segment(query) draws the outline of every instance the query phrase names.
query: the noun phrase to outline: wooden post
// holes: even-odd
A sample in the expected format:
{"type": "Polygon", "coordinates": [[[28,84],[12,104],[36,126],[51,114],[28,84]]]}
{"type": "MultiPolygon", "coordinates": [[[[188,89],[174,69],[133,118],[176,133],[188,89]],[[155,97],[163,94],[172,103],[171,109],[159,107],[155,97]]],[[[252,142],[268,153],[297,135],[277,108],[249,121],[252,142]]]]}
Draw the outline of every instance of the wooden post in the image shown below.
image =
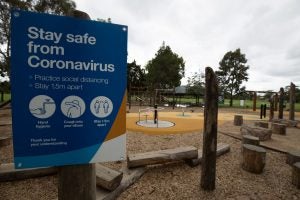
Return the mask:
{"type": "MultiPolygon", "coordinates": [[[[58,200],[80,200],[84,199],[91,200],[96,200],[96,183],[95,164],[85,164],[83,165],[75,165],[65,166],[59,167],[58,172],[58,200]]],[[[86,19],[89,20],[90,18],[88,14],[81,11],[76,10],[70,15],[76,18],[86,19]]]]}
{"type": "Polygon", "coordinates": [[[280,88],[279,101],[279,110],[278,117],[279,119],[283,119],[283,110],[284,96],[284,89],[282,88],[280,88]]]}
{"type": "Polygon", "coordinates": [[[289,120],[295,120],[295,100],[296,102],[295,95],[295,86],[291,81],[290,90],[290,96],[289,103],[290,107],[289,112],[289,120]]]}
{"type": "Polygon", "coordinates": [[[256,111],[256,106],[257,94],[258,93],[254,92],[253,97],[253,111],[256,111]]]}
{"type": "Polygon", "coordinates": [[[208,66],[205,71],[205,96],[204,119],[203,143],[202,163],[201,180],[201,187],[205,190],[215,190],[216,162],[217,137],[217,128],[218,106],[218,88],[216,76],[212,69],[208,66]]]}
{"type": "Polygon", "coordinates": [[[274,111],[278,111],[278,94],[276,93],[274,97],[274,111]]]}
{"type": "Polygon", "coordinates": [[[270,108],[269,121],[272,121],[274,117],[274,96],[270,98],[270,108]]]}

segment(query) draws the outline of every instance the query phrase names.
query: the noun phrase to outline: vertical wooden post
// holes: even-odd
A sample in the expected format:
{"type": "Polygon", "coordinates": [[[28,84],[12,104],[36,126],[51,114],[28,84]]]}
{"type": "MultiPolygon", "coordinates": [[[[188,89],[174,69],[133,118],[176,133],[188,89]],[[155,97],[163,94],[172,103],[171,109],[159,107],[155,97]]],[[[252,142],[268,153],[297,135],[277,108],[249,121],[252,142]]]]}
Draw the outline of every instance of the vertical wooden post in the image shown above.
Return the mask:
{"type": "Polygon", "coordinates": [[[204,119],[203,143],[202,163],[201,180],[201,187],[205,190],[215,190],[216,163],[216,157],[217,135],[217,128],[218,106],[218,88],[216,76],[211,68],[207,67],[205,71],[205,96],[204,119]]]}
{"type": "Polygon", "coordinates": [[[272,121],[274,117],[274,96],[272,96],[269,101],[270,101],[270,110],[269,121],[272,121]]]}
{"type": "Polygon", "coordinates": [[[282,88],[280,88],[279,97],[279,110],[278,117],[279,119],[283,119],[283,110],[284,96],[284,89],[282,88]]]}
{"type": "MultiPolygon", "coordinates": [[[[65,166],[59,167],[58,172],[58,200],[96,200],[96,183],[95,164],[85,164],[83,165],[75,165],[65,166]]],[[[81,11],[76,10],[70,15],[77,18],[85,19],[89,20],[90,18],[88,14],[81,11]]]]}
{"type": "Polygon", "coordinates": [[[256,107],[257,93],[255,92],[253,92],[253,111],[256,111],[256,107]]]}
{"type": "Polygon", "coordinates": [[[274,97],[274,111],[278,111],[278,94],[276,93],[274,97]]]}
{"type": "Polygon", "coordinates": [[[289,97],[290,95],[289,102],[290,107],[289,112],[289,120],[295,120],[295,86],[291,81],[290,89],[290,93],[289,97]]]}

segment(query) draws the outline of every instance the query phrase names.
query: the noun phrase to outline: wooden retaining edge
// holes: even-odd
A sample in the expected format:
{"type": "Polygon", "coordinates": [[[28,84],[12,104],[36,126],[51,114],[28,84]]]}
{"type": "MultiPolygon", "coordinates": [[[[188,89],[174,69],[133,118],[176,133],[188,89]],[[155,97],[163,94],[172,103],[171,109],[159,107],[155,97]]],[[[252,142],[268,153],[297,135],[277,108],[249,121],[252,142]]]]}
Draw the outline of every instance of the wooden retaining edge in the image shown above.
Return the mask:
{"type": "Polygon", "coordinates": [[[161,164],[174,161],[181,160],[194,159],[198,158],[198,151],[196,147],[191,146],[188,146],[184,147],[180,147],[172,149],[168,149],[164,150],[149,152],[141,153],[130,155],[127,156],[127,164],[128,168],[140,167],[143,166],[157,164],[161,164]]]}
{"type": "Polygon", "coordinates": [[[121,169],[121,172],[123,172],[123,178],[120,184],[115,190],[111,192],[107,190],[101,188],[97,188],[96,193],[96,199],[99,200],[113,200],[115,199],[124,191],[131,185],[137,181],[146,171],[146,168],[144,167],[129,169],[125,166],[121,169]]]}
{"type": "Polygon", "coordinates": [[[57,168],[55,167],[39,168],[19,169],[14,169],[14,163],[7,163],[5,164],[1,164],[0,167],[0,182],[11,181],[20,180],[38,177],[52,175],[57,173],[57,168]]]}
{"type": "MultiPolygon", "coordinates": [[[[222,143],[218,143],[217,146],[217,157],[218,157],[230,151],[230,146],[228,144],[222,143]]],[[[186,160],[186,162],[189,166],[194,167],[200,164],[201,164],[202,156],[202,149],[199,149],[198,152],[198,158],[196,159],[186,160]]]]}
{"type": "MultiPolygon", "coordinates": [[[[259,146],[263,147],[270,150],[281,153],[287,153],[287,151],[281,149],[277,149],[266,145],[265,143],[264,145],[262,141],[259,146]]],[[[237,136],[234,134],[229,133],[221,131],[217,131],[220,133],[236,139],[241,140],[242,140],[242,137],[241,136],[237,136]]]]}

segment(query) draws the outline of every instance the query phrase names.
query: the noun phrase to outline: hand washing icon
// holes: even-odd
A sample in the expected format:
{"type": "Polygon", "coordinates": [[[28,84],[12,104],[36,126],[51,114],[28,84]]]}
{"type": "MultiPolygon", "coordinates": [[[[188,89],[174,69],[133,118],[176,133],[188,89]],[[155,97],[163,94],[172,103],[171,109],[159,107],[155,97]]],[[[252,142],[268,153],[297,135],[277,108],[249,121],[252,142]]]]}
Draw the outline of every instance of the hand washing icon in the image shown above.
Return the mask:
{"type": "Polygon", "coordinates": [[[56,109],[56,106],[54,100],[50,97],[46,95],[38,95],[31,99],[30,103],[29,104],[29,109],[32,115],[38,118],[43,119],[51,117],[54,113],[56,109]]]}

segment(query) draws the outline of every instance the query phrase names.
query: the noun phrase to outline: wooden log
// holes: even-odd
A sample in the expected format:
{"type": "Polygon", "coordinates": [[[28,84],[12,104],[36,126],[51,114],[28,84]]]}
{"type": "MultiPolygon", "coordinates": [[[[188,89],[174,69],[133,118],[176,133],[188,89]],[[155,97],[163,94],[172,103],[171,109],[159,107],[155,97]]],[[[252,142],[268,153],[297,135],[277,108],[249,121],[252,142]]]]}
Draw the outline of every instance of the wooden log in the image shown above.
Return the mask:
{"type": "Polygon", "coordinates": [[[243,123],[243,116],[241,115],[234,115],[234,125],[237,126],[241,126],[243,123]]]}
{"type": "Polygon", "coordinates": [[[201,180],[201,187],[202,189],[210,191],[215,189],[216,169],[216,160],[217,138],[217,129],[218,123],[217,125],[218,111],[218,89],[217,78],[215,74],[211,68],[207,67],[205,71],[205,96],[204,119],[203,143],[202,156],[201,180]]]}
{"type": "Polygon", "coordinates": [[[283,115],[284,103],[284,89],[282,88],[280,88],[279,97],[279,108],[278,117],[279,119],[283,119],[283,115]]]}
{"type": "Polygon", "coordinates": [[[15,169],[14,164],[15,163],[6,163],[4,164],[0,164],[0,182],[11,181],[21,180],[26,179],[40,177],[45,176],[52,175],[57,173],[57,169],[56,167],[38,168],[19,169],[15,169]]]}
{"type": "Polygon", "coordinates": [[[260,142],[259,138],[257,137],[256,137],[249,135],[243,135],[242,138],[242,144],[249,144],[259,146],[260,142]]]}
{"type": "Polygon", "coordinates": [[[300,162],[300,152],[299,150],[297,151],[293,151],[287,152],[286,157],[287,157],[286,159],[286,163],[290,165],[291,167],[294,163],[299,162],[300,162]]]}
{"type": "Polygon", "coordinates": [[[264,148],[252,145],[247,144],[243,144],[242,147],[242,168],[247,171],[252,173],[256,173],[258,174],[262,173],[265,166],[266,160],[266,151],[264,148]]]}
{"type": "Polygon", "coordinates": [[[295,185],[299,190],[300,188],[300,162],[296,162],[298,163],[294,163],[292,170],[292,184],[295,185]]]}
{"type": "MultiPolygon", "coordinates": [[[[58,174],[58,200],[77,200],[75,199],[82,200],[82,199],[95,200],[96,198],[96,181],[95,168],[95,164],[85,164],[81,165],[75,165],[59,167],[58,174]]],[[[76,10],[71,13],[72,18],[73,17],[87,20],[91,20],[88,14],[78,10],[76,10]]],[[[79,56],[81,55],[76,55],[79,56]]]]}
{"type": "Polygon", "coordinates": [[[273,134],[286,135],[286,125],[278,123],[272,123],[272,132],[273,134]]]}
{"type": "Polygon", "coordinates": [[[7,146],[11,144],[11,137],[4,137],[6,136],[2,137],[0,135],[0,147],[2,147],[7,146]]]}
{"type": "Polygon", "coordinates": [[[265,141],[271,139],[272,131],[269,129],[258,127],[250,125],[243,125],[240,130],[241,134],[244,135],[249,135],[253,136],[258,137],[260,141],[265,141]]]}
{"type": "Polygon", "coordinates": [[[108,190],[111,191],[115,189],[120,185],[123,175],[123,173],[119,171],[114,170],[100,164],[96,164],[96,185],[103,188],[108,190]]]}
{"type": "Polygon", "coordinates": [[[259,122],[255,122],[254,125],[260,127],[268,129],[269,127],[269,123],[268,122],[258,121],[259,122]]]}
{"type": "Polygon", "coordinates": [[[291,81],[290,88],[290,92],[289,90],[290,95],[288,96],[290,96],[289,101],[289,107],[290,105],[289,112],[289,120],[295,120],[295,106],[296,98],[295,87],[295,83],[294,85],[291,81]]]}
{"type": "MultiPolygon", "coordinates": [[[[217,143],[217,151],[216,156],[218,157],[230,151],[230,146],[227,144],[223,143],[219,143],[218,145],[217,143]]],[[[194,167],[199,165],[200,163],[201,165],[202,157],[202,150],[200,149],[198,149],[198,158],[196,159],[192,159],[186,160],[186,162],[189,166],[194,167]]]]}
{"type": "Polygon", "coordinates": [[[117,197],[131,185],[137,181],[146,171],[147,170],[145,167],[141,167],[132,169],[128,169],[127,167],[123,167],[122,166],[121,171],[123,174],[123,178],[120,184],[115,190],[111,191],[97,187],[97,191],[96,196],[97,194],[97,200],[113,200],[117,199],[117,197]]]}
{"type": "Polygon", "coordinates": [[[141,153],[129,155],[127,157],[127,167],[130,168],[138,167],[143,166],[157,164],[161,164],[174,161],[190,159],[194,159],[198,157],[198,149],[192,146],[188,146],[186,147],[180,147],[173,149],[169,149],[157,151],[141,153]]]}

